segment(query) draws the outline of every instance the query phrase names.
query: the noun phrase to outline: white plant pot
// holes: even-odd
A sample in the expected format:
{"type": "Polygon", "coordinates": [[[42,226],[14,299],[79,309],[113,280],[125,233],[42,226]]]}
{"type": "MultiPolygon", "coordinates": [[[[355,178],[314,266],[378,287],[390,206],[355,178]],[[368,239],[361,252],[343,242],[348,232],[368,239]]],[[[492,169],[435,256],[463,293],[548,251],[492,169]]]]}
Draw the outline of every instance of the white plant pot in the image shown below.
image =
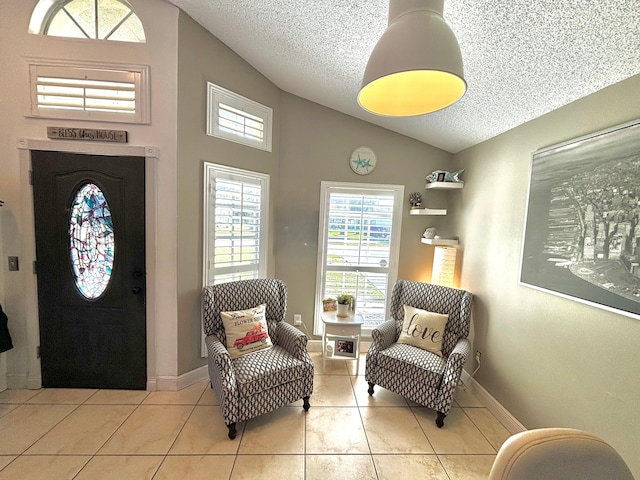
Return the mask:
{"type": "Polygon", "coordinates": [[[340,317],[347,317],[349,314],[349,309],[350,305],[346,304],[338,304],[337,307],[337,316],[340,317]]]}

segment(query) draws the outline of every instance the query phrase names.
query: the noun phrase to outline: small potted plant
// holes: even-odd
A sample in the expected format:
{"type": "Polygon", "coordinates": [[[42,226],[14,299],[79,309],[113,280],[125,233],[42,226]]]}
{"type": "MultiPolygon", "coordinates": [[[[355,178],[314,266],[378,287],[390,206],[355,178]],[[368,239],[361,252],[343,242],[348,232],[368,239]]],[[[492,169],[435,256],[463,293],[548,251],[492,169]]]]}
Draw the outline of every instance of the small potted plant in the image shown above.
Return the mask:
{"type": "Polygon", "coordinates": [[[349,311],[351,307],[352,299],[352,295],[348,294],[342,294],[337,297],[337,317],[346,317],[349,315],[349,311]]]}

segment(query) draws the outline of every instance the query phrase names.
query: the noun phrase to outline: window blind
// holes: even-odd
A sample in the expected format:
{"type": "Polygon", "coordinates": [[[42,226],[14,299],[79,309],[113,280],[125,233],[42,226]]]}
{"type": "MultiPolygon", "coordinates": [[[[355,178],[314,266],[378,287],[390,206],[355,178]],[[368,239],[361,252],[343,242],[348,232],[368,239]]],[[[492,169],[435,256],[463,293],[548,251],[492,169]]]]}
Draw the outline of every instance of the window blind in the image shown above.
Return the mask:
{"type": "Polygon", "coordinates": [[[214,164],[205,164],[205,176],[207,183],[205,210],[205,285],[257,278],[263,278],[266,274],[266,256],[268,189],[268,175],[255,173],[214,164]]]}

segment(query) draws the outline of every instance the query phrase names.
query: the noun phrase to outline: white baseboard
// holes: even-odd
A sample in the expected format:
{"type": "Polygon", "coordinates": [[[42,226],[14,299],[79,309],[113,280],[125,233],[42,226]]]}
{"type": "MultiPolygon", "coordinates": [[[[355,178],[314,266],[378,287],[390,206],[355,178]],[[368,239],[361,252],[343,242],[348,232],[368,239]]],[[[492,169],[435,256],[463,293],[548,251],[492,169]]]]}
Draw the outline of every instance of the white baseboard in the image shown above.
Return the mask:
{"type": "Polygon", "coordinates": [[[481,403],[499,420],[511,434],[519,433],[528,430],[504,407],[472,377],[463,369],[462,376],[462,380],[481,403]]]}
{"type": "Polygon", "coordinates": [[[307,351],[310,352],[321,352],[322,350],[321,345],[322,341],[320,340],[309,340],[307,344],[307,351]]]}
{"type": "Polygon", "coordinates": [[[200,382],[209,378],[208,373],[208,367],[205,365],[178,376],[162,376],[152,377],[147,380],[147,390],[152,391],[177,391],[200,382]]]}
{"type": "Polygon", "coordinates": [[[42,380],[40,375],[30,376],[27,374],[7,374],[7,389],[24,389],[37,390],[42,388],[42,380]]]}
{"type": "Polygon", "coordinates": [[[38,376],[28,376],[27,379],[27,389],[32,389],[36,390],[42,388],[42,379],[40,375],[36,375],[38,376]]]}

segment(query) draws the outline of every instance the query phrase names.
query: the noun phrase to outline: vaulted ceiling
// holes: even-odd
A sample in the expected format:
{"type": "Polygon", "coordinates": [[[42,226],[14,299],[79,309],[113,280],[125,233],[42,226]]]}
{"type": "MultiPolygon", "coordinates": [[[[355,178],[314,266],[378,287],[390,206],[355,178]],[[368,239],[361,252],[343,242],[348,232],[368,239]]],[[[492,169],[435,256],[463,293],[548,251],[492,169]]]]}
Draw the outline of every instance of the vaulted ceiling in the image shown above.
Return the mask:
{"type": "Polygon", "coordinates": [[[281,89],[333,109],[400,133],[453,153],[463,150],[610,85],[640,73],[640,0],[445,0],[444,16],[456,35],[461,48],[468,90],[460,102],[436,113],[412,118],[386,118],[367,113],[358,106],[356,98],[370,52],[387,26],[388,0],[169,0],[222,41],[281,89]]]}

